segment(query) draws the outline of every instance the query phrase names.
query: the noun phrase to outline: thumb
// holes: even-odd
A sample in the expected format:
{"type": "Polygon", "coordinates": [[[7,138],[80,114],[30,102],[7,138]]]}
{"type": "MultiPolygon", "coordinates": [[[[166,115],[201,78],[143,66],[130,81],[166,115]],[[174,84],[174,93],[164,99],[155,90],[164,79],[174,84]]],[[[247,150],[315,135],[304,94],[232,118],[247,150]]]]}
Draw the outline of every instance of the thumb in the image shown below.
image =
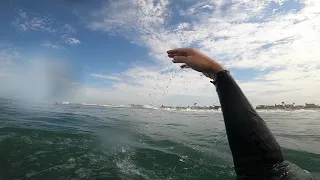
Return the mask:
{"type": "Polygon", "coordinates": [[[177,63],[186,63],[188,60],[189,59],[185,56],[175,56],[174,55],[173,60],[172,62],[177,63]]]}

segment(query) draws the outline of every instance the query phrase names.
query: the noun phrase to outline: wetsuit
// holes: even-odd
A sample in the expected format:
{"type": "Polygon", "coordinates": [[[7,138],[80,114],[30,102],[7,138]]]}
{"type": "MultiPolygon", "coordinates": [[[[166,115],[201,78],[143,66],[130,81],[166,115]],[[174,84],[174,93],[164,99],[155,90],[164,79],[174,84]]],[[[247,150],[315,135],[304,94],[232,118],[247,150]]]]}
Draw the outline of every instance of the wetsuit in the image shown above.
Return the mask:
{"type": "Polygon", "coordinates": [[[296,179],[311,180],[315,179],[310,173],[301,169],[295,165],[284,160],[284,158],[279,145],[274,137],[261,117],[259,116],[228,71],[222,71],[218,73],[214,82],[219,97],[227,133],[229,144],[233,157],[234,165],[238,180],[268,179],[291,180],[296,179]]]}

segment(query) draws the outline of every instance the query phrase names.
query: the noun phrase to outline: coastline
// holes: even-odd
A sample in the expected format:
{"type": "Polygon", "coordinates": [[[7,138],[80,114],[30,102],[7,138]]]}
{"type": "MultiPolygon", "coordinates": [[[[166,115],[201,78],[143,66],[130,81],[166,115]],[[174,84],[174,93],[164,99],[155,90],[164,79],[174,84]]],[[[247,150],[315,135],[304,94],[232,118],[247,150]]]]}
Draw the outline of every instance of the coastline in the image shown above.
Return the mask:
{"type": "Polygon", "coordinates": [[[283,101],[281,104],[269,105],[260,105],[256,106],[256,109],[259,110],[320,110],[320,106],[313,103],[305,103],[305,105],[295,105],[295,103],[289,104],[285,104],[283,101]]]}
{"type": "MultiPolygon", "coordinates": [[[[75,103],[63,102],[59,102],[61,103],[55,103],[55,105],[60,105],[81,106],[101,107],[108,108],[125,108],[146,109],[152,109],[156,110],[158,109],[174,111],[207,111],[205,112],[212,111],[221,111],[221,106],[213,105],[215,106],[167,106],[161,105],[163,106],[144,105],[136,104],[123,105],[119,105],[105,104],[107,105],[99,104],[75,103]]],[[[303,110],[310,111],[320,111],[320,106],[315,104],[310,104],[306,103],[306,105],[289,105],[285,104],[277,105],[259,105],[254,108],[259,112],[264,111],[305,111],[303,110]]]]}

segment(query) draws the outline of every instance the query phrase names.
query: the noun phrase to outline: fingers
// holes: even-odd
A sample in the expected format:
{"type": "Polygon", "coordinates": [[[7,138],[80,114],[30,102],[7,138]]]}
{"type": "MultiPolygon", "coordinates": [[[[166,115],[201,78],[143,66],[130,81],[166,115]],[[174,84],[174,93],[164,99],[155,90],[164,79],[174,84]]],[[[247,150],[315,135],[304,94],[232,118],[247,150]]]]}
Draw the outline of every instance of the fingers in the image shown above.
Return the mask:
{"type": "Polygon", "coordinates": [[[191,55],[191,53],[193,49],[191,48],[179,48],[175,49],[167,51],[169,57],[173,55],[186,56],[188,56],[190,53],[191,55]]]}
{"type": "Polygon", "coordinates": [[[177,54],[178,52],[178,50],[176,49],[172,49],[174,50],[169,50],[168,49],[167,54],[177,54]]]}
{"type": "Polygon", "coordinates": [[[186,64],[184,64],[179,67],[183,68],[191,68],[186,64]]]}
{"type": "Polygon", "coordinates": [[[174,56],[172,62],[175,63],[187,63],[188,59],[186,56],[174,56]]]}
{"type": "Polygon", "coordinates": [[[174,56],[178,56],[178,54],[168,54],[168,57],[173,58],[174,56]]]}

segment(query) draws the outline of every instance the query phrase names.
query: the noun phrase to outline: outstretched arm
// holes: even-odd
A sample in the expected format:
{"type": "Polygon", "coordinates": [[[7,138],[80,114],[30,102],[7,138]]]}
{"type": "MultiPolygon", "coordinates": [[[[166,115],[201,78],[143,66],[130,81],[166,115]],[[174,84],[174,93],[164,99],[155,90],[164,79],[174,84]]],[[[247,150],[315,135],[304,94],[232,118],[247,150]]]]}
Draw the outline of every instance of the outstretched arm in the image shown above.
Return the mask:
{"type": "Polygon", "coordinates": [[[217,77],[215,82],[224,118],[229,143],[232,153],[237,174],[240,175],[247,175],[254,176],[264,174],[270,174],[270,170],[276,165],[281,163],[284,161],[282,153],[279,145],[265,123],[252,106],[228,71],[222,71],[217,73],[217,77]]]}
{"type": "Polygon", "coordinates": [[[207,56],[194,49],[184,48],[167,51],[169,57],[172,58],[174,63],[184,63],[180,68],[185,68],[189,67],[195,70],[203,73],[213,79],[217,90],[221,105],[229,143],[232,153],[236,172],[239,179],[249,177],[262,176],[264,177],[270,175],[271,171],[277,174],[282,172],[275,172],[271,169],[284,161],[280,147],[276,140],[262,119],[253,108],[237,84],[228,71],[223,68],[220,64],[207,56]]]}

